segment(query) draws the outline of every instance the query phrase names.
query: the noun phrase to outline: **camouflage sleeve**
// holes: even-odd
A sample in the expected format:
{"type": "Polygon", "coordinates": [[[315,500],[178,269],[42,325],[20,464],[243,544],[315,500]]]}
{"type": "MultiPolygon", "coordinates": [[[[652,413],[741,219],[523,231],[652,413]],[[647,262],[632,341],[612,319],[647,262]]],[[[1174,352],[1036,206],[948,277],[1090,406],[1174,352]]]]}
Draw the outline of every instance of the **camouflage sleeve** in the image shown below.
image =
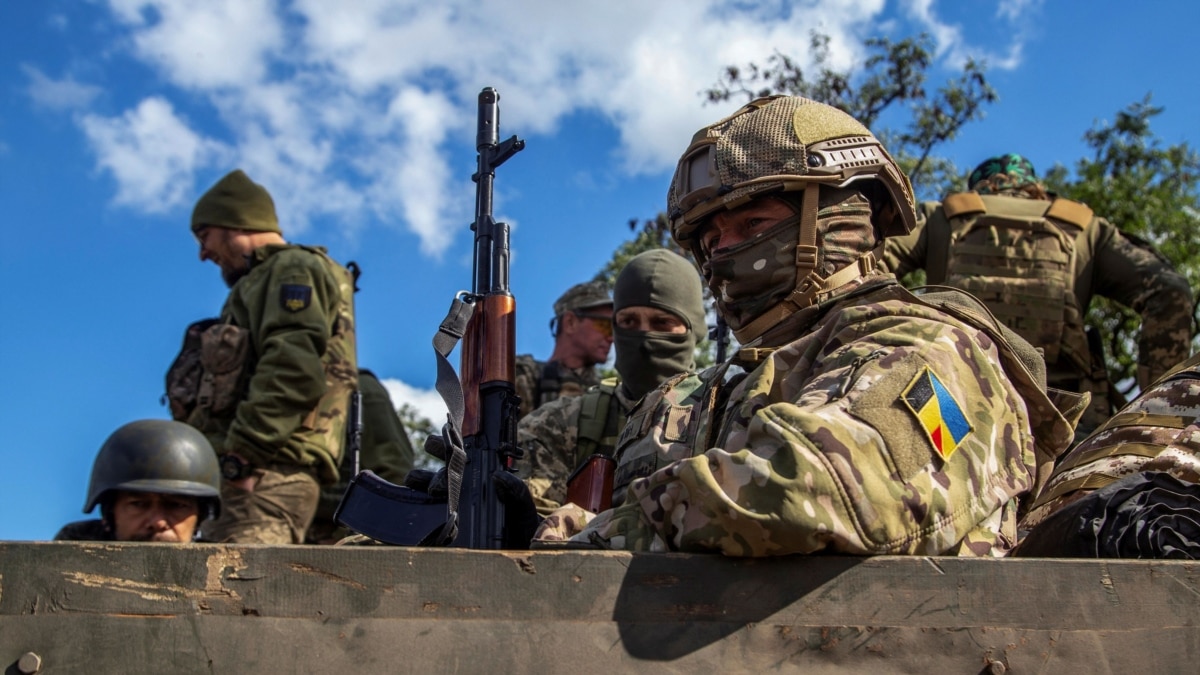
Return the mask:
{"type": "Polygon", "coordinates": [[[1106,221],[1097,218],[1096,225],[1101,231],[1094,253],[1093,274],[1095,292],[1129,307],[1141,315],[1142,323],[1138,346],[1138,386],[1144,389],[1179,362],[1187,358],[1193,332],[1192,309],[1193,296],[1187,279],[1172,268],[1171,264],[1148,243],[1123,233],[1106,221]]]}
{"type": "Polygon", "coordinates": [[[514,387],[516,395],[520,398],[519,419],[524,417],[534,410],[536,400],[537,384],[540,377],[540,366],[532,355],[524,354],[516,357],[515,366],[515,380],[514,387]]]}
{"type": "Polygon", "coordinates": [[[362,393],[363,426],[361,447],[360,466],[395,484],[402,484],[414,463],[414,449],[387,390],[370,371],[359,371],[359,386],[362,393]]]}
{"type": "Polygon", "coordinates": [[[822,354],[782,349],[763,362],[733,390],[717,445],[695,457],[678,461],[632,483],[622,506],[601,514],[573,539],[616,549],[706,551],[736,556],[760,556],[827,551],[852,554],[1003,555],[1016,543],[1016,504],[1033,486],[1034,449],[1025,403],[1001,370],[997,345],[982,331],[929,318],[884,316],[822,336],[822,354]],[[800,369],[801,361],[817,358],[812,371],[800,369]]]}
{"type": "Polygon", "coordinates": [[[525,453],[520,474],[530,489],[539,514],[546,515],[558,508],[566,499],[567,480],[576,465],[575,454],[577,442],[578,422],[582,400],[577,397],[556,399],[542,406],[520,421],[518,428],[518,443],[525,453]]]}
{"type": "MultiPolygon", "coordinates": [[[[338,284],[317,255],[299,249],[274,254],[285,258],[270,262],[269,277],[262,287],[262,296],[246,299],[256,363],[245,398],[238,406],[226,439],[224,451],[233,451],[260,465],[279,461],[302,462],[305,458],[295,456],[300,449],[286,447],[290,438],[297,431],[326,391],[326,376],[322,358],[328,346],[340,296],[338,284]]],[[[306,448],[305,450],[331,455],[328,448],[306,448]]],[[[326,460],[336,466],[341,457],[334,455],[326,460]]]]}
{"type": "Polygon", "coordinates": [[[917,225],[913,231],[907,235],[899,237],[889,237],[884,240],[883,262],[887,269],[894,274],[897,278],[901,278],[917,269],[925,269],[928,245],[925,224],[932,209],[937,208],[939,204],[931,202],[921,203],[917,212],[918,218],[917,225]]]}

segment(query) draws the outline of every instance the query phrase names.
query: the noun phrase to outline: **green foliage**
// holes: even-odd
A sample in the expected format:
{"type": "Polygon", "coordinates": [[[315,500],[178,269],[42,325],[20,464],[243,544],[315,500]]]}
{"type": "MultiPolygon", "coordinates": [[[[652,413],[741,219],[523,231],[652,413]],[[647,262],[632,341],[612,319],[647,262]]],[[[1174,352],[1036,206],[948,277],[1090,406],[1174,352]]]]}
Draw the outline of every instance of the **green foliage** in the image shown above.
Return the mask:
{"type": "MultiPolygon", "coordinates": [[[[1069,198],[1086,203],[1099,215],[1109,220],[1126,232],[1149,241],[1186,277],[1194,290],[1200,282],[1200,252],[1195,245],[1195,237],[1200,225],[1200,197],[1196,191],[1200,175],[1200,157],[1186,142],[1165,146],[1151,128],[1151,120],[1164,110],[1151,104],[1149,95],[1118,112],[1114,122],[1098,122],[1083,137],[1092,154],[1076,162],[1073,175],[1063,166],[1056,166],[1044,176],[1047,188],[1069,198]]],[[[1132,383],[1136,369],[1136,340],[1140,324],[1139,318],[1132,310],[1098,297],[1088,313],[1087,322],[1104,336],[1109,370],[1114,382],[1132,383]]],[[[1124,388],[1127,394],[1134,385],[1130,384],[1124,388]]]]}
{"type": "Polygon", "coordinates": [[[414,463],[414,468],[423,469],[436,469],[442,464],[440,460],[424,452],[425,439],[430,435],[437,433],[437,429],[432,421],[420,414],[418,410],[407,403],[401,403],[397,411],[405,430],[411,441],[415,452],[414,463]]]}
{"type": "Polygon", "coordinates": [[[946,82],[931,95],[926,88],[927,71],[932,64],[933,39],[926,34],[894,42],[885,37],[867,39],[864,44],[870,54],[857,72],[835,70],[828,65],[830,37],[812,32],[809,53],[817,74],[808,80],[796,60],[777,51],[767,59],[766,65],[727,66],[717,83],[702,93],[711,104],[743,96],[748,101],[760,96],[783,94],[801,96],[832,105],[855,117],[877,135],[911,179],[918,199],[939,198],[961,183],[960,173],[951,161],[935,154],[937,149],[954,140],[965,125],[983,117],[983,107],[997,100],[997,95],[985,78],[986,65],[969,59],[958,76],[946,82]],[[881,126],[881,118],[903,113],[906,109],[909,120],[898,130],[881,126]]]}

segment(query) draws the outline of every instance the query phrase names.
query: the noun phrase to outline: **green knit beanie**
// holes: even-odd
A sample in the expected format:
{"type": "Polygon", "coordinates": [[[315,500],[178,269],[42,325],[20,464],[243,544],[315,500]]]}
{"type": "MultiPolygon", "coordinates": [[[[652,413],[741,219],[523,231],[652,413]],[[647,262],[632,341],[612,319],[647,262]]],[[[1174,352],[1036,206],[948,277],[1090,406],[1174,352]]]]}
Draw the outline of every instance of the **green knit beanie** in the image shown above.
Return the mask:
{"type": "Polygon", "coordinates": [[[191,220],[191,228],[194,233],[202,227],[211,226],[249,231],[281,233],[273,201],[267,190],[253,181],[241,170],[237,169],[226,175],[204,194],[196,203],[191,220]]]}

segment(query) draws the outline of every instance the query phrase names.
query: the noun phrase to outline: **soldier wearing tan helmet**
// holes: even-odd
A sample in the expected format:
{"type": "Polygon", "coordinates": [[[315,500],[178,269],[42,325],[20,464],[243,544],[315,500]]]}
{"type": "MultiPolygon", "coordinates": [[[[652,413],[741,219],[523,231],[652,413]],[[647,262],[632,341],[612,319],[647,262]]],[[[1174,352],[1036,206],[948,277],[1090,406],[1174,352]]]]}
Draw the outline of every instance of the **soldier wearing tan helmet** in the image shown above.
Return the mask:
{"type": "Polygon", "coordinates": [[[592,281],[574,285],[554,302],[554,315],[549,324],[555,340],[554,350],[546,361],[537,360],[530,354],[519,355],[516,360],[515,389],[520,399],[520,418],[525,416],[540,406],[562,397],[579,396],[591,386],[600,384],[596,366],[606,361],[613,341],[612,316],[612,300],[606,283],[602,281],[592,281]]]}
{"type": "Polygon", "coordinates": [[[83,512],[90,513],[99,505],[101,518],[70,523],[59,531],[54,539],[72,541],[136,541],[166,543],[185,543],[196,539],[204,522],[220,514],[220,475],[216,457],[209,442],[194,428],[179,422],[164,420],[141,420],[125,424],[108,437],[95,458],[83,512]]]}
{"type": "MultiPolygon", "coordinates": [[[[674,239],[692,251],[722,314],[743,346],[731,362],[656,389],[633,410],[618,445],[619,469],[630,481],[622,505],[595,516],[570,542],[626,550],[718,552],[736,556],[765,556],[824,551],[850,554],[1005,555],[1015,544],[1018,514],[1071,437],[1071,425],[1047,397],[1036,351],[992,320],[966,294],[915,297],[875,263],[882,238],[909,232],[915,220],[911,187],[880,143],[862,124],[833,107],[796,97],[761,98],[696,134],[680,162],[667,197],[674,239]]],[[[552,541],[587,519],[580,514],[560,513],[549,517],[538,538],[552,541]]]]}
{"type": "Polygon", "coordinates": [[[1120,230],[1084,204],[1047,193],[1028,158],[1012,153],[986,159],[968,176],[969,192],[948,195],[943,202],[924,202],[918,208],[918,228],[906,236],[887,239],[883,261],[899,278],[918,268],[926,270],[928,284],[942,284],[966,290],[985,303],[994,315],[1044,353],[1049,386],[1076,392],[1089,392],[1093,398],[1077,429],[1077,438],[1083,438],[1108,418],[1123,402],[1109,380],[1099,334],[1090,337],[1083,322],[1094,296],[1106,297],[1139,312],[1142,322],[1138,345],[1137,385],[1143,390],[1188,355],[1192,332],[1192,293],[1186,278],[1146,241],[1120,230]]]}

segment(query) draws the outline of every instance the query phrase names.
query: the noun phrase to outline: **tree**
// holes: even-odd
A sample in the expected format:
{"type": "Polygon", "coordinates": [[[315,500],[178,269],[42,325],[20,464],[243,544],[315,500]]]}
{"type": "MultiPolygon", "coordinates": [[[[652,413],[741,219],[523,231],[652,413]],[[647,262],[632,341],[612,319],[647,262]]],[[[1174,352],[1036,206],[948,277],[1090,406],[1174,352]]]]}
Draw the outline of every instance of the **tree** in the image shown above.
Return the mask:
{"type": "MultiPolygon", "coordinates": [[[[1069,198],[1083,202],[1126,232],[1149,241],[1186,277],[1194,290],[1200,282],[1200,254],[1193,243],[1200,224],[1200,199],[1196,190],[1200,177],[1200,157],[1186,142],[1166,147],[1151,129],[1151,120],[1164,109],[1153,105],[1148,96],[1118,112],[1113,122],[1098,122],[1083,137],[1092,154],[1077,161],[1072,175],[1059,164],[1046,173],[1045,182],[1049,189],[1069,198]]],[[[1141,320],[1134,311],[1103,298],[1096,298],[1085,320],[1105,337],[1106,358],[1111,378],[1129,395],[1135,387],[1137,336],[1141,320]]],[[[1194,323],[1197,316],[1197,306],[1193,304],[1192,313],[1194,323]]]]}
{"type": "MultiPolygon", "coordinates": [[[[937,197],[961,185],[962,179],[953,163],[935,152],[955,138],[963,126],[982,117],[984,106],[997,100],[996,94],[986,80],[984,64],[969,60],[958,75],[930,96],[925,87],[928,70],[932,64],[933,40],[926,34],[894,42],[887,38],[871,38],[864,43],[870,54],[858,70],[837,71],[828,65],[830,37],[813,31],[810,41],[810,56],[816,69],[816,77],[809,81],[795,59],[777,51],[766,60],[766,65],[727,66],[714,85],[701,93],[711,105],[739,98],[751,99],[772,94],[798,95],[833,105],[858,119],[879,137],[904,171],[910,175],[918,198],[937,197]],[[909,121],[897,132],[879,124],[884,116],[903,118],[906,113],[909,121]]],[[[622,244],[597,276],[612,281],[628,259],[648,249],[668,247],[690,259],[690,253],[679,248],[671,238],[667,215],[661,212],[653,218],[628,221],[634,238],[622,244]]],[[[697,362],[705,366],[713,361],[714,344],[707,340],[698,347],[697,362]]]]}
{"type": "Polygon", "coordinates": [[[425,417],[414,407],[407,403],[401,403],[397,412],[407,433],[415,451],[414,468],[423,469],[437,468],[442,461],[424,452],[425,438],[438,432],[432,421],[425,417]]]}
{"type": "Polygon", "coordinates": [[[985,64],[968,59],[961,72],[930,96],[925,85],[932,62],[933,39],[926,34],[893,42],[887,37],[867,39],[864,44],[870,53],[858,72],[835,70],[828,66],[830,37],[813,32],[810,39],[810,55],[818,74],[809,80],[795,59],[776,51],[762,67],[752,63],[744,67],[727,66],[717,83],[704,92],[709,103],[718,103],[742,96],[748,101],[756,97],[777,94],[801,96],[832,105],[856,118],[875,133],[911,179],[918,199],[938,198],[962,181],[953,162],[936,154],[937,149],[954,140],[964,126],[983,117],[983,107],[997,100],[997,95],[985,78],[985,64]],[[897,108],[906,108],[910,117],[898,131],[881,125],[881,117],[904,114],[897,108]]]}

